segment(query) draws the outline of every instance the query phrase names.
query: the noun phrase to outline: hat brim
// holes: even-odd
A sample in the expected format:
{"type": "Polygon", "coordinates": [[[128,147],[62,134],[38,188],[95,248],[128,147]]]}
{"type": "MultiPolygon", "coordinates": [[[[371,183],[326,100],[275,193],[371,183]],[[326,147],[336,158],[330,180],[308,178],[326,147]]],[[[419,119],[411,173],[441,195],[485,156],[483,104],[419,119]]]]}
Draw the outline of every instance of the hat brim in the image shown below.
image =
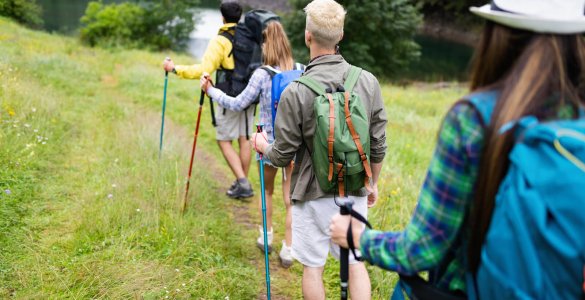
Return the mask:
{"type": "Polygon", "coordinates": [[[585,32],[585,16],[581,18],[565,20],[547,18],[517,14],[499,11],[493,11],[490,4],[479,7],[470,7],[470,11],[475,14],[486,19],[514,28],[542,33],[565,34],[576,34],[585,32]]]}

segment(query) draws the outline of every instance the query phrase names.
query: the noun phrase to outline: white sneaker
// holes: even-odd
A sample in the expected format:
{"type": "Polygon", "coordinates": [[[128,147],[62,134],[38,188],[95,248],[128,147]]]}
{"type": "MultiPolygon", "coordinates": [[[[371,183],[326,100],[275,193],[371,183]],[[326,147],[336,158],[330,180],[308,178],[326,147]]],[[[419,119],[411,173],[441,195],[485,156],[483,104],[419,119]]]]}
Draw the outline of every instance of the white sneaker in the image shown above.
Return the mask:
{"type": "MultiPolygon", "coordinates": [[[[262,226],[259,226],[259,228],[260,236],[258,237],[256,245],[263,253],[264,251],[264,232],[262,226]]],[[[268,253],[271,253],[272,251],[273,234],[273,230],[272,227],[268,233],[267,232],[268,246],[268,253]]]]}
{"type": "Polygon", "coordinates": [[[283,239],[282,243],[282,247],[279,256],[281,263],[282,267],[287,268],[288,268],[292,265],[294,260],[292,256],[292,248],[286,245],[285,241],[283,239]]]}

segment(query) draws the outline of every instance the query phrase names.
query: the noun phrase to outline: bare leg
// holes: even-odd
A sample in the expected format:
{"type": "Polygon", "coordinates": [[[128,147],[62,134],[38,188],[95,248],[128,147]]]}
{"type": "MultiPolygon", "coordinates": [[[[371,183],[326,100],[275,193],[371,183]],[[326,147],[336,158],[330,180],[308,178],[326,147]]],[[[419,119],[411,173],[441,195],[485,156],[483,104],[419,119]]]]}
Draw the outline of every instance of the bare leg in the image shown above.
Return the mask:
{"type": "MultiPolygon", "coordinates": [[[[305,300],[325,300],[325,290],[322,277],[324,267],[318,267],[316,268],[304,266],[302,281],[303,296],[305,300]]],[[[356,299],[361,299],[359,298],[353,298],[356,299]]]]}
{"type": "MultiPolygon", "coordinates": [[[[269,232],[272,227],[272,200],[274,189],[274,185],[276,174],[278,169],[272,167],[265,164],[264,169],[264,183],[265,189],[266,211],[266,218],[267,228],[269,232]]],[[[261,195],[259,198],[258,204],[260,215],[262,215],[261,195]]],[[[260,164],[257,165],[260,167],[260,164]]]]}
{"type": "Polygon", "coordinates": [[[292,212],[291,207],[290,190],[292,171],[292,165],[290,165],[283,170],[286,174],[286,180],[283,179],[282,187],[283,189],[283,198],[286,210],[285,233],[285,242],[288,247],[290,247],[292,243],[292,212]]]}
{"type": "Polygon", "coordinates": [[[365,266],[363,262],[359,262],[354,264],[350,264],[349,269],[349,290],[351,299],[364,299],[366,300],[371,299],[371,285],[368,273],[365,266]]]}
{"type": "Polygon", "coordinates": [[[247,177],[250,168],[251,160],[251,148],[249,143],[245,136],[240,136],[238,140],[240,153],[239,151],[239,158],[241,162],[241,167],[243,171],[244,175],[244,177],[247,177]]]}
{"type": "Polygon", "coordinates": [[[242,163],[239,156],[236,152],[232,145],[232,141],[218,141],[218,144],[223,155],[233,173],[237,179],[246,178],[246,175],[242,167],[242,163]]]}

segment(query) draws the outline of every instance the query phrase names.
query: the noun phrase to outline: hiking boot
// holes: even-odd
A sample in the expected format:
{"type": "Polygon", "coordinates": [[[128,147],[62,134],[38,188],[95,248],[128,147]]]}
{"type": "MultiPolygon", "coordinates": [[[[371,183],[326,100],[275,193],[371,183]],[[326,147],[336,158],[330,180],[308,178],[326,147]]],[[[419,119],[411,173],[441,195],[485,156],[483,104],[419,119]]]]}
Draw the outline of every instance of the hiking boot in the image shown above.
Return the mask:
{"type": "Polygon", "coordinates": [[[234,190],[237,186],[238,184],[238,180],[236,179],[231,185],[227,191],[226,194],[227,195],[233,194],[234,190]]]}
{"type": "MultiPolygon", "coordinates": [[[[256,243],[257,247],[263,252],[264,252],[264,232],[262,226],[259,226],[259,229],[260,235],[257,240],[256,243]]],[[[271,253],[272,251],[273,233],[273,229],[272,229],[267,233],[268,245],[268,253],[271,253]]]]}
{"type": "Polygon", "coordinates": [[[283,239],[282,243],[282,247],[279,256],[281,264],[281,266],[285,268],[289,268],[293,263],[294,260],[292,256],[292,248],[286,245],[285,241],[283,239]]]}
{"type": "Polygon", "coordinates": [[[234,189],[230,191],[229,189],[227,193],[226,193],[228,197],[236,199],[248,198],[254,196],[254,192],[253,191],[250,183],[246,180],[244,184],[239,179],[234,189]]]}

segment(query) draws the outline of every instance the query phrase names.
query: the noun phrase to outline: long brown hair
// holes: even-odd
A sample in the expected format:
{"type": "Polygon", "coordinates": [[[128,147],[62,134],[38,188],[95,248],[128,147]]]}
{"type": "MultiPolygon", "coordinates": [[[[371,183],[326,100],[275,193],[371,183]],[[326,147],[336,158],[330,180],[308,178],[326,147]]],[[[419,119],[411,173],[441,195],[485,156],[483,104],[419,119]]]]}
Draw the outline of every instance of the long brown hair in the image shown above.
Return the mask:
{"type": "Polygon", "coordinates": [[[274,21],[269,23],[263,32],[263,36],[264,42],[262,46],[263,61],[264,65],[277,66],[283,71],[293,70],[294,61],[292,56],[292,52],[290,44],[286,34],[281,24],[274,21]]]}
{"type": "Polygon", "coordinates": [[[501,93],[485,133],[485,145],[482,155],[472,209],[469,218],[471,229],[468,249],[469,267],[471,271],[476,271],[479,264],[480,250],[490,224],[496,194],[500,184],[508,168],[508,155],[514,143],[513,133],[498,134],[498,129],[510,122],[529,115],[535,116],[542,120],[557,118],[560,109],[568,105],[576,109],[585,103],[585,43],[581,35],[565,35],[539,34],[510,28],[491,22],[487,22],[472,65],[471,90],[498,89],[501,93]]]}

